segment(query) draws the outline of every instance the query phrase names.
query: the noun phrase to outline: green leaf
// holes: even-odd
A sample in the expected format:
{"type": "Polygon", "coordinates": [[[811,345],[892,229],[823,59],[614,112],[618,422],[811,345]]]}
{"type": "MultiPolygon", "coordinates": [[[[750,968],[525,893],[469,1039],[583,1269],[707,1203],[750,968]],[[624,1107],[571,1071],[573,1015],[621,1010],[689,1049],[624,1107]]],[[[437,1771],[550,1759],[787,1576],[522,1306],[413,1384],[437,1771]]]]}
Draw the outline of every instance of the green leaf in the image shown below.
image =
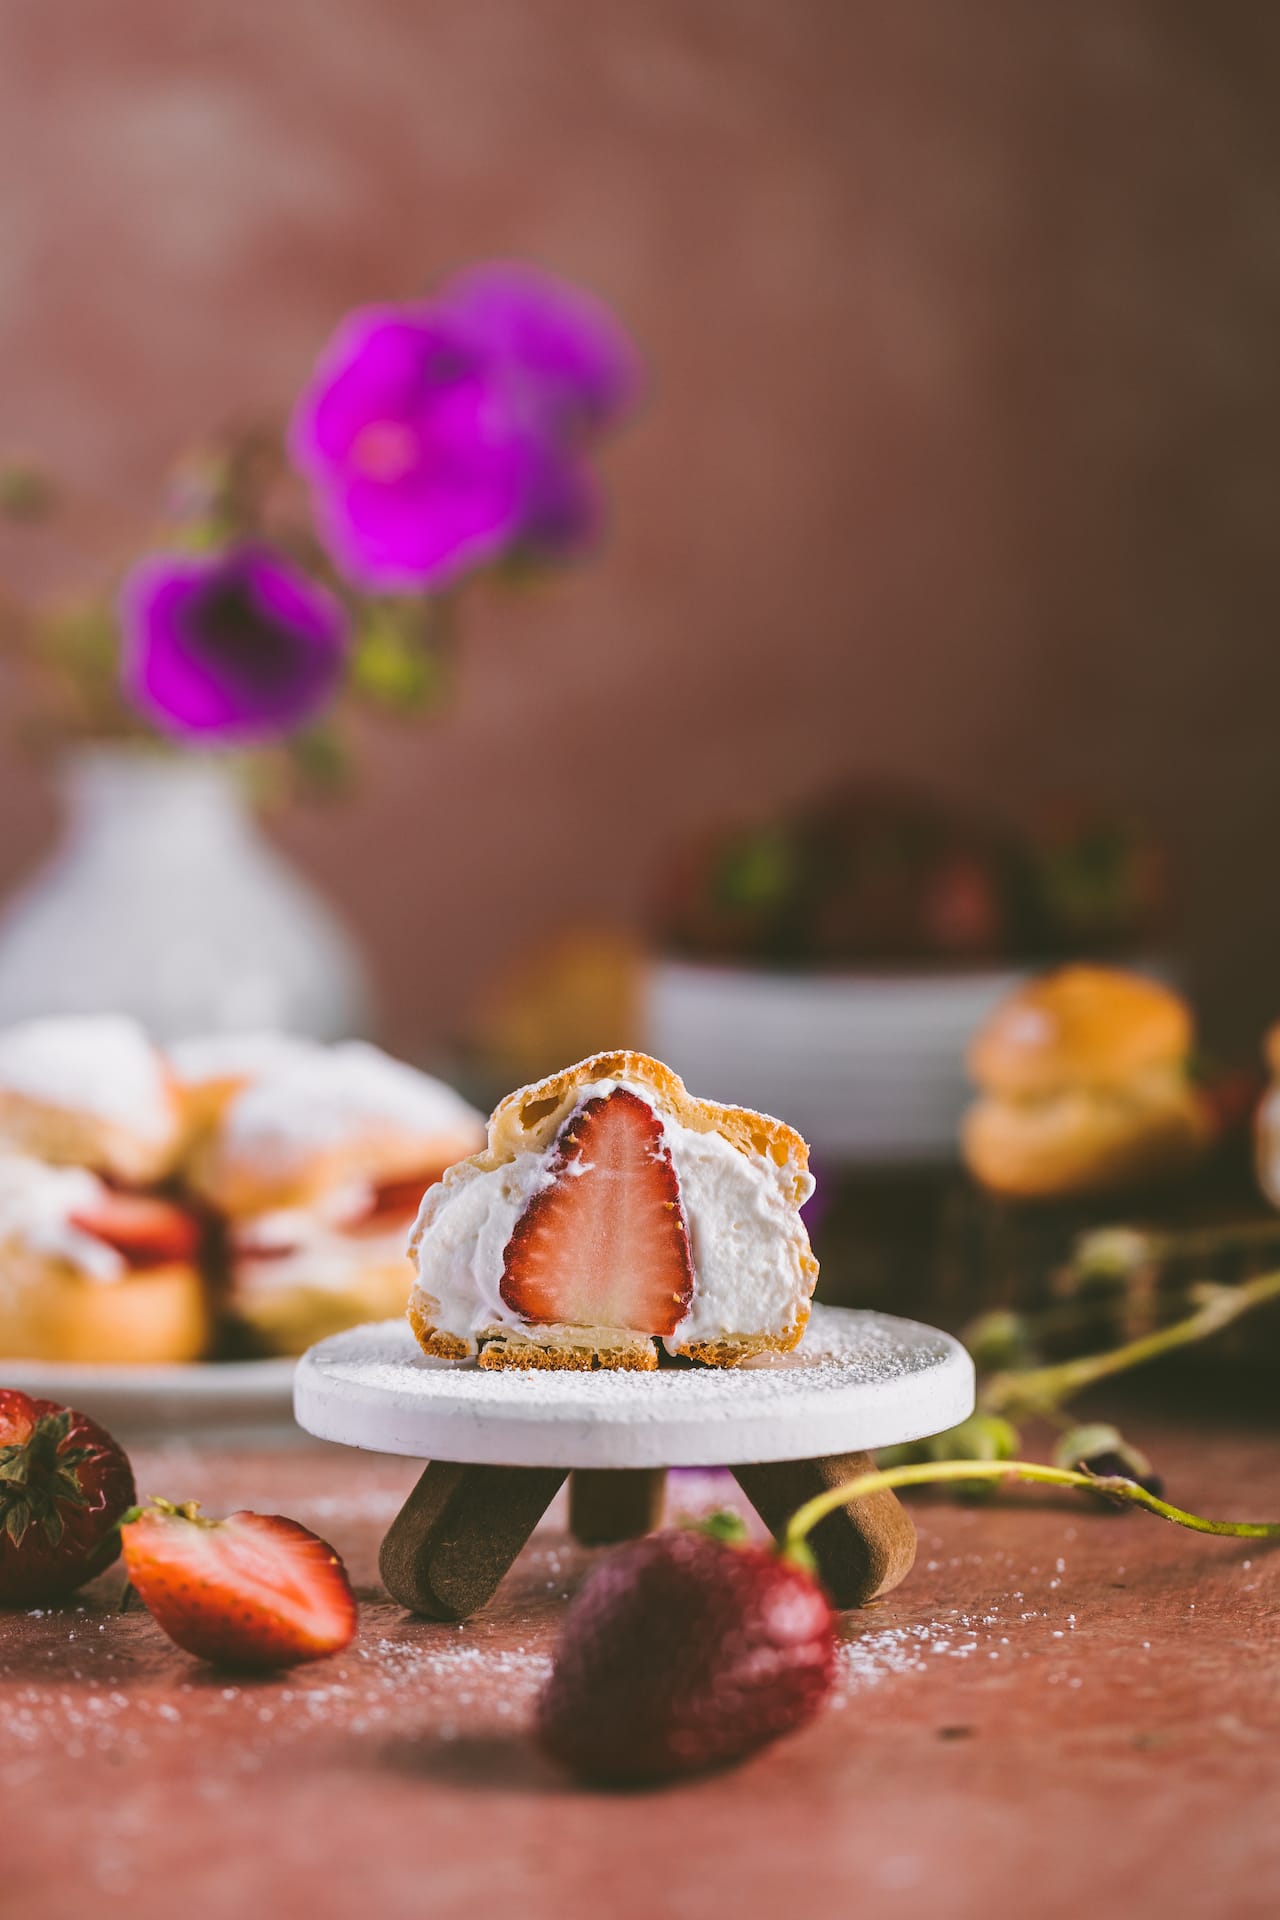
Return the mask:
{"type": "Polygon", "coordinates": [[[351,670],[351,682],[358,695],[402,714],[416,714],[438,705],[446,693],[448,676],[440,646],[442,613],[435,603],[371,601],[363,608],[351,670]]]}
{"type": "Polygon", "coordinates": [[[689,1523],[691,1530],[699,1531],[725,1545],[736,1546],[745,1545],[749,1539],[749,1531],[743,1519],[738,1513],[728,1510],[719,1510],[689,1523]]]}
{"type": "Polygon", "coordinates": [[[1099,1422],[1077,1425],[1061,1435],[1054,1446],[1052,1460],[1054,1465],[1066,1469],[1076,1468],[1081,1462],[1105,1453],[1118,1452],[1123,1444],[1119,1430],[1114,1425],[1099,1422]]]}
{"type": "Polygon", "coordinates": [[[745,836],[726,852],[718,878],[717,894],[728,905],[743,908],[763,908],[783,898],[791,881],[794,864],[794,852],[788,835],[783,828],[771,827],[745,836]]]}
{"type": "Polygon", "coordinates": [[[288,745],[290,756],[301,779],[315,792],[324,797],[335,797],[349,789],[352,775],[350,759],[344,741],[335,729],[316,726],[291,736],[288,745]]]}
{"type": "Polygon", "coordinates": [[[1009,1309],[996,1309],[983,1314],[964,1329],[961,1338],[980,1372],[986,1373],[1025,1367],[1035,1359],[1029,1326],[1023,1316],[1009,1309]]]}

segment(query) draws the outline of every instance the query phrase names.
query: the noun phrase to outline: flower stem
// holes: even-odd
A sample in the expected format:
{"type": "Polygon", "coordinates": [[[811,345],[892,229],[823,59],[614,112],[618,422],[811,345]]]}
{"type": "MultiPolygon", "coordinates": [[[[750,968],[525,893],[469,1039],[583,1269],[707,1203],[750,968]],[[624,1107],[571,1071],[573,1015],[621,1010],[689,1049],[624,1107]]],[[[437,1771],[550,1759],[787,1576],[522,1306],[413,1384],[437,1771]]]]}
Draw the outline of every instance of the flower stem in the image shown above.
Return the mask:
{"type": "Polygon", "coordinates": [[[984,1412],[1047,1414],[1090,1385],[1213,1335],[1246,1313],[1268,1301],[1280,1299],[1280,1271],[1265,1274],[1236,1286],[1212,1285],[1202,1305],[1187,1318],[1108,1351],[1036,1369],[995,1374],[981,1392],[981,1406],[984,1412]]]}
{"type": "Polygon", "coordinates": [[[828,1515],[852,1501],[878,1491],[950,1481],[1019,1479],[1086,1490],[1116,1497],[1150,1511],[1169,1522],[1200,1533],[1247,1539],[1280,1539],[1280,1522],[1232,1522],[1206,1519],[1176,1507],[1122,1476],[1097,1476],[1084,1472],[1025,1461],[954,1460],[921,1463],[869,1472],[819,1494],[799,1508],[789,1522],[783,1542],[784,1554],[800,1549],[808,1533],[828,1515]]]}

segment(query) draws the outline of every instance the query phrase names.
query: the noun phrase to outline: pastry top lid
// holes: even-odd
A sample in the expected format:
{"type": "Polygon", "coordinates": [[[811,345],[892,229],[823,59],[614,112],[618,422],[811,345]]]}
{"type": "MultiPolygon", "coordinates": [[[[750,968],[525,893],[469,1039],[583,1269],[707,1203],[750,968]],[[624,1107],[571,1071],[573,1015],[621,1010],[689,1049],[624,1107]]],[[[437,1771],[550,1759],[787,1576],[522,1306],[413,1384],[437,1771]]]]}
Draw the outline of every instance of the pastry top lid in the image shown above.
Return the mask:
{"type": "Polygon", "coordinates": [[[1074,964],[1029,981],[998,1006],[973,1039],[968,1058],[971,1078],[985,1092],[1017,1098],[1045,1097],[1069,1086],[1121,1086],[1155,1068],[1181,1066],[1191,1051],[1193,1030],[1190,1012],[1180,996],[1150,978],[1123,970],[1074,964]]]}
{"type": "Polygon", "coordinates": [[[14,1095],[45,1107],[91,1116],[128,1132],[137,1139],[159,1146],[169,1141],[179,1121],[174,1092],[165,1061],[137,1022],[122,1016],[64,1016],[29,1020],[0,1033],[0,1094],[14,1095]]]}
{"type": "Polygon", "coordinates": [[[441,1142],[460,1141],[464,1146],[483,1134],[483,1117],[450,1086],[397,1060],[369,1043],[355,1041],[299,1053],[252,1083],[233,1100],[224,1117],[215,1148],[217,1159],[247,1168],[264,1181],[305,1174],[308,1164],[354,1152],[367,1172],[373,1170],[384,1142],[398,1163],[398,1147],[410,1152],[441,1142]]]}
{"type": "Polygon", "coordinates": [[[719,1132],[742,1152],[769,1158],[775,1167],[794,1171],[796,1204],[801,1204],[812,1189],[806,1142],[795,1130],[780,1121],[744,1108],[728,1107],[690,1095],[679,1077],[668,1067],[646,1055],[628,1049],[596,1054],[534,1084],[518,1089],[501,1101],[489,1120],[489,1154],[480,1157],[498,1165],[525,1151],[545,1151],[587,1089],[612,1081],[640,1089],[657,1109],[694,1132],[719,1132]]]}
{"type": "Polygon", "coordinates": [[[320,1051],[318,1043],[297,1035],[274,1031],[218,1032],[187,1037],[170,1045],[166,1051],[176,1078],[183,1087],[195,1088],[225,1081],[252,1081],[320,1051]]]}

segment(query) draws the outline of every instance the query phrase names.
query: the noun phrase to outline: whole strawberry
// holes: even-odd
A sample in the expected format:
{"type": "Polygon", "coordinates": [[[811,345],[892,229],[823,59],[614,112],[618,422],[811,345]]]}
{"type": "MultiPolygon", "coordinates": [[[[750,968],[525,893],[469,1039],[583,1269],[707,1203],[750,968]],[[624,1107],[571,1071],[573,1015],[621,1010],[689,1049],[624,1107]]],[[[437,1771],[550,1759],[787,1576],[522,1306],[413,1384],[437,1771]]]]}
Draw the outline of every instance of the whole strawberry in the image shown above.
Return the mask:
{"type": "Polygon", "coordinates": [[[357,1627],[357,1607],[342,1561],[332,1547],[298,1523],[279,1515],[238,1512],[219,1522],[201,1517],[194,1502],[180,1507],[158,1499],[128,1515],[121,1529],[125,1563],[130,1581],[157,1622],[179,1646],[207,1660],[246,1669],[264,1670],[290,1666],[338,1652],[349,1644],[357,1627]]]}
{"type": "Polygon", "coordinates": [[[45,1603],[66,1596],[109,1565],[121,1550],[117,1522],[135,1499],[134,1477],[126,1454],[103,1428],[82,1413],[13,1389],[0,1389],[0,1605],[12,1607],[45,1603]]]}
{"type": "Polygon", "coordinates": [[[589,1576],[568,1610],[551,1672],[539,1701],[537,1733],[547,1751],[585,1779],[621,1785],[672,1778],[735,1761],[806,1723],[817,1711],[831,1685],[835,1645],[833,1615],[824,1594],[808,1572],[769,1549],[728,1544],[699,1531],[668,1529],[611,1552],[589,1576]]]}

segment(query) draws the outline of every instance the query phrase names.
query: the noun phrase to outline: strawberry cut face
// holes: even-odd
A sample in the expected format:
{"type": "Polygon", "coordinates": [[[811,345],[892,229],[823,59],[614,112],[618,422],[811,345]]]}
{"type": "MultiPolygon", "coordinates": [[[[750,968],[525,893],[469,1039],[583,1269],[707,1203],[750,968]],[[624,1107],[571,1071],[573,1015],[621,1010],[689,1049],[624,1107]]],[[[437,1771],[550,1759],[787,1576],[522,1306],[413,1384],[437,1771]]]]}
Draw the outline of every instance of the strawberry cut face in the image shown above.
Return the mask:
{"type": "Polygon", "coordinates": [[[244,1511],[214,1523],[200,1517],[195,1506],[156,1501],[127,1515],[120,1531],[128,1577],[157,1622],[180,1647],[210,1661],[254,1671],[286,1667],[341,1651],[351,1641],[357,1626],[357,1607],[342,1561],[330,1545],[290,1518],[244,1511]]]}
{"type": "Polygon", "coordinates": [[[641,1334],[670,1335],[684,1316],[693,1293],[693,1264],[677,1177],[658,1116],[643,1099],[623,1087],[586,1101],[561,1128],[548,1168],[550,1183],[530,1200],[507,1245],[500,1291],[504,1302],[529,1322],[627,1329],[641,1334]]]}

